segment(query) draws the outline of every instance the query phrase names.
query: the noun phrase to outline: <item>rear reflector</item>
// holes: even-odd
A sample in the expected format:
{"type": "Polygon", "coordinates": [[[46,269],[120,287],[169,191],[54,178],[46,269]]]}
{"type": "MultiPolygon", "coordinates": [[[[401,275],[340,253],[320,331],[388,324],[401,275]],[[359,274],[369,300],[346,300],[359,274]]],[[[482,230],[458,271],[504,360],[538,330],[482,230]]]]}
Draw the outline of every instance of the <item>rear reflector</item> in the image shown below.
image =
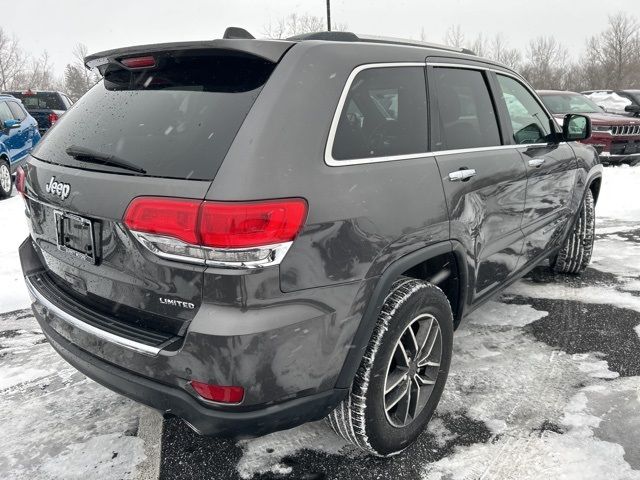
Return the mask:
{"type": "Polygon", "coordinates": [[[134,57],[121,59],[121,63],[125,66],[132,69],[145,68],[150,68],[155,67],[156,63],[155,62],[155,58],[152,56],[144,56],[142,57],[134,57]]]}
{"type": "Polygon", "coordinates": [[[192,380],[190,383],[194,390],[204,399],[221,403],[234,404],[242,402],[244,395],[244,388],[237,386],[221,386],[208,384],[192,380]]]}
{"type": "Polygon", "coordinates": [[[24,197],[25,193],[25,185],[26,175],[22,167],[21,166],[17,168],[15,178],[15,184],[17,191],[23,195],[24,197]]]}

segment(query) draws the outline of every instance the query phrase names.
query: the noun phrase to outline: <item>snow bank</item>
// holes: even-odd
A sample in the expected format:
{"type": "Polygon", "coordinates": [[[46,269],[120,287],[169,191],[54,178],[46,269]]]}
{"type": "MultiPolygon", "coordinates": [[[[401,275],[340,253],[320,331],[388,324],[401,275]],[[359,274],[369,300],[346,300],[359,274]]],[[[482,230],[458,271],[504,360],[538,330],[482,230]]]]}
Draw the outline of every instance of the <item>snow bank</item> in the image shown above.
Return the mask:
{"type": "Polygon", "coordinates": [[[18,255],[18,247],[29,234],[27,222],[24,213],[24,204],[22,199],[18,194],[8,199],[0,201],[0,224],[3,230],[0,242],[0,276],[2,288],[0,288],[0,312],[6,312],[19,309],[26,308],[31,304],[23,278],[18,255]]]}
{"type": "Polygon", "coordinates": [[[601,190],[596,210],[596,214],[597,220],[601,221],[604,219],[614,219],[617,221],[640,222],[640,167],[629,167],[625,165],[619,167],[605,168],[604,170],[601,190]]]}

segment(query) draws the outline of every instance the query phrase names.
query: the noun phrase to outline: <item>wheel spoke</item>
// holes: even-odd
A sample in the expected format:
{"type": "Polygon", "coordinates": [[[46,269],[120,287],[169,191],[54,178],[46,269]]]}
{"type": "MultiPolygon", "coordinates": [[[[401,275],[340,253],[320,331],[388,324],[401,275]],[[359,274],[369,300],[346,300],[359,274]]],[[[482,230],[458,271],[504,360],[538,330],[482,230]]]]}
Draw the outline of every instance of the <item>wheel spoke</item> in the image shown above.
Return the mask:
{"type": "Polygon", "coordinates": [[[409,393],[408,383],[406,379],[401,388],[396,389],[390,396],[391,398],[389,402],[386,402],[385,408],[388,413],[395,406],[402,400],[406,398],[409,393]]]}
{"type": "Polygon", "coordinates": [[[412,389],[411,387],[412,383],[410,379],[406,382],[406,394],[403,398],[403,400],[398,406],[398,412],[399,416],[402,420],[403,424],[407,424],[409,417],[411,405],[412,397],[412,389]]]}
{"type": "Polygon", "coordinates": [[[412,395],[411,410],[411,415],[412,419],[415,419],[417,415],[421,412],[419,410],[420,406],[421,394],[421,386],[418,381],[414,378],[411,383],[412,389],[415,385],[414,392],[412,395]]]}
{"type": "Polygon", "coordinates": [[[386,395],[400,385],[407,377],[408,368],[402,367],[396,367],[396,369],[387,376],[385,390],[384,394],[386,395]]]}
{"type": "Polygon", "coordinates": [[[436,329],[433,329],[433,334],[431,335],[431,339],[427,344],[426,348],[422,353],[420,357],[418,357],[418,366],[424,366],[428,360],[439,337],[439,329],[436,324],[436,329]]]}
{"type": "Polygon", "coordinates": [[[422,386],[429,385],[433,385],[436,383],[435,380],[432,380],[428,378],[425,374],[416,374],[414,378],[415,378],[418,383],[422,386]]]}
{"type": "Polygon", "coordinates": [[[410,363],[410,361],[405,348],[401,340],[398,343],[396,350],[394,353],[398,365],[402,365],[408,367],[410,363]]]}
{"type": "Polygon", "coordinates": [[[406,330],[408,330],[412,343],[412,352],[414,352],[414,358],[417,358],[420,348],[418,341],[412,327],[411,326],[406,330]]]}
{"type": "MultiPolygon", "coordinates": [[[[426,333],[422,339],[421,338],[420,347],[418,353],[417,358],[423,358],[423,353],[426,345],[429,338],[435,321],[433,317],[429,317],[428,322],[429,320],[429,324],[427,330],[426,328],[426,333]]],[[[421,327],[418,333],[420,334],[421,331],[424,330],[424,326],[423,328],[421,324],[421,327]]]]}

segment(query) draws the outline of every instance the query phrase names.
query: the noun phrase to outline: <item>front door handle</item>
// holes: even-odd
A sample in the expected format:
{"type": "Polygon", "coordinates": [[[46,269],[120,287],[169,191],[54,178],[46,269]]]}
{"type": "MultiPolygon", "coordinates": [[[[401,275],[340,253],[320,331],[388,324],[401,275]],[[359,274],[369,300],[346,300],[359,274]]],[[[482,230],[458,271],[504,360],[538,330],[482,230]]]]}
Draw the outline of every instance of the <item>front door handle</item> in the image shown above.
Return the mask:
{"type": "Polygon", "coordinates": [[[449,180],[453,182],[456,181],[464,181],[469,179],[477,175],[476,169],[462,169],[449,173],[449,180]]]}
{"type": "Polygon", "coordinates": [[[528,165],[531,167],[538,168],[544,164],[545,160],[544,158],[533,158],[535,159],[531,159],[528,161],[528,165]]]}

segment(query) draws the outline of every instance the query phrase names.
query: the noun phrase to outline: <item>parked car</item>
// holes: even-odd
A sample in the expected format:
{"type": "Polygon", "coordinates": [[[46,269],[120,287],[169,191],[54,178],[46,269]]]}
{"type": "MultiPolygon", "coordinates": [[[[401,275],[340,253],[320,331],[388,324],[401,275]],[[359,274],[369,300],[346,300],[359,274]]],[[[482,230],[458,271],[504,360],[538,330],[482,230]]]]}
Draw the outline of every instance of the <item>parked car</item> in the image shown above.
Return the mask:
{"type": "Polygon", "coordinates": [[[11,91],[6,93],[20,99],[25,107],[38,123],[40,133],[43,134],[60,119],[61,116],[71,107],[72,103],[68,96],[61,92],[55,91],[36,91],[28,89],[24,91],[11,91]]]}
{"type": "Polygon", "coordinates": [[[12,178],[17,168],[26,162],[28,155],[40,139],[36,121],[23,107],[20,100],[8,95],[0,94],[0,199],[8,198],[12,194],[13,184],[12,178]]]}
{"type": "Polygon", "coordinates": [[[589,116],[592,123],[592,136],[583,142],[593,145],[598,150],[602,162],[606,164],[616,164],[625,163],[634,165],[640,161],[640,120],[604,112],[601,108],[588,98],[583,95],[574,92],[546,90],[537,92],[546,106],[555,116],[561,122],[566,114],[577,113],[589,116]]]}
{"type": "Polygon", "coordinates": [[[337,433],[369,453],[384,456],[398,453],[415,441],[433,414],[444,387],[451,361],[453,332],[465,315],[548,258],[555,272],[578,274],[589,264],[594,236],[594,210],[603,171],[594,148],[573,142],[589,138],[589,117],[567,114],[561,130],[526,81],[506,66],[452,49],[404,40],[376,39],[345,32],[323,32],[280,41],[256,40],[235,28],[219,40],[150,45],[112,50],[89,56],[85,61],[104,75],[36,148],[20,177],[32,234],[19,248],[25,279],[34,300],[33,311],[51,345],[76,368],[107,387],[185,421],[200,434],[234,436],[258,435],[326,417],[337,433]]]}
{"type": "Polygon", "coordinates": [[[580,92],[606,111],[612,113],[634,117],[640,117],[640,90],[592,90],[580,92]]]}

